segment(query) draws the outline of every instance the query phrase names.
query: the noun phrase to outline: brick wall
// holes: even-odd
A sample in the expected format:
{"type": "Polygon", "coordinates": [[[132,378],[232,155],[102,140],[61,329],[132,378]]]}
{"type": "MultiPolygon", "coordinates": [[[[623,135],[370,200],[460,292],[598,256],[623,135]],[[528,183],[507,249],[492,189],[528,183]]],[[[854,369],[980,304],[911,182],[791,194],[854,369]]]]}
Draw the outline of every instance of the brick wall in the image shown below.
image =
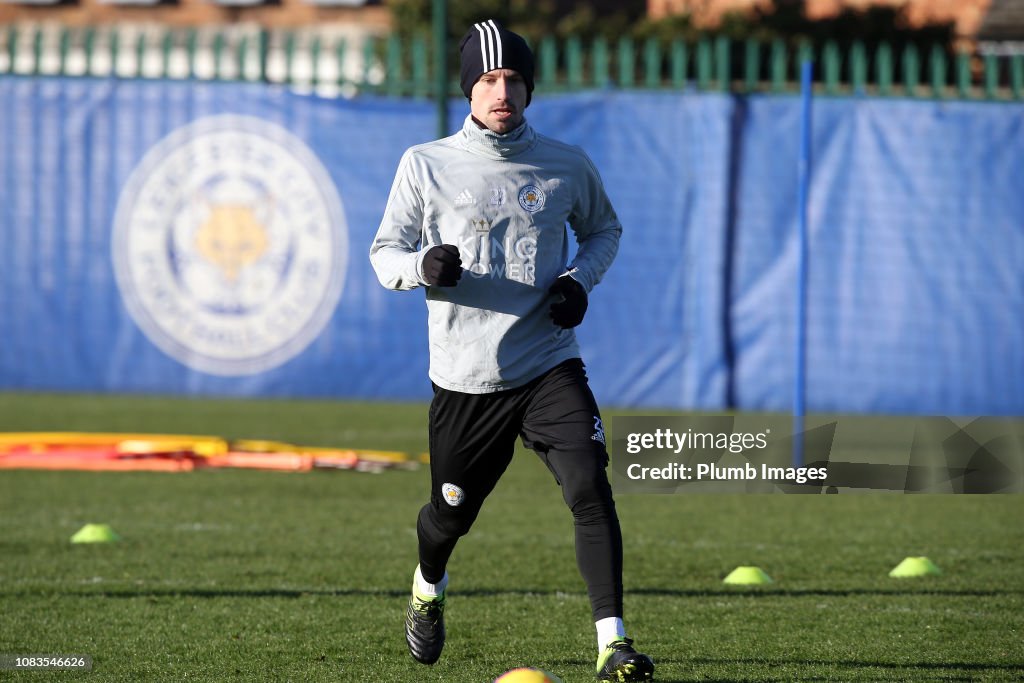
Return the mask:
{"type": "MultiPolygon", "coordinates": [[[[992,0],[806,0],[807,12],[810,17],[825,17],[835,14],[844,7],[863,8],[872,5],[907,6],[907,15],[912,23],[919,23],[955,21],[957,34],[962,37],[973,37],[980,27],[992,0]]],[[[655,18],[687,11],[692,13],[699,26],[714,26],[724,12],[749,9],[756,6],[769,7],[771,3],[766,0],[648,0],[648,13],[655,18]]]]}
{"type": "Polygon", "coordinates": [[[96,25],[116,23],[155,23],[173,26],[194,26],[243,22],[268,26],[291,27],[330,24],[346,24],[357,23],[371,30],[386,31],[390,26],[390,14],[388,8],[378,5],[358,8],[318,6],[304,0],[279,0],[279,4],[249,7],[236,7],[218,5],[208,0],[179,0],[173,4],[161,4],[145,7],[129,7],[99,0],[78,0],[78,2],[51,6],[37,6],[2,3],[0,7],[0,24],[27,22],[57,22],[69,26],[96,25]]]}

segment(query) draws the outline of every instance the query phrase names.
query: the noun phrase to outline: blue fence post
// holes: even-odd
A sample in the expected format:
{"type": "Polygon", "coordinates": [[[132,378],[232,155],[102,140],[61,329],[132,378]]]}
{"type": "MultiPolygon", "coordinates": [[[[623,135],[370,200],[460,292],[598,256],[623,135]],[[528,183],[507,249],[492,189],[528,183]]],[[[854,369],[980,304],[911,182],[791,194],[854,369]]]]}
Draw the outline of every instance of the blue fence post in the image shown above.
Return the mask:
{"type": "Polygon", "coordinates": [[[798,165],[798,212],[796,306],[796,336],[793,411],[793,466],[799,468],[804,466],[804,427],[806,379],[806,317],[808,266],[808,209],[811,156],[811,115],[813,63],[810,59],[804,59],[801,64],[801,96],[802,100],[800,138],[800,149],[798,165]]]}
{"type": "Polygon", "coordinates": [[[448,41],[447,37],[448,13],[447,0],[434,0],[432,7],[432,19],[434,58],[434,76],[435,114],[436,120],[435,127],[437,138],[443,138],[449,134],[448,107],[448,41]]]}

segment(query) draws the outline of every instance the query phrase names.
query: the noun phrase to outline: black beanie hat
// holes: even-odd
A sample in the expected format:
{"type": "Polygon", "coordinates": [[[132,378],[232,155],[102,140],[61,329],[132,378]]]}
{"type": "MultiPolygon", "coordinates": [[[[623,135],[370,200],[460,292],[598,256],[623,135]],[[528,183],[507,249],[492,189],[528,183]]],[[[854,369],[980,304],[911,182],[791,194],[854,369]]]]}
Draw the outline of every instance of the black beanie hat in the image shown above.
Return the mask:
{"type": "Polygon", "coordinates": [[[534,88],[534,56],[526,42],[521,36],[504,28],[501,24],[493,20],[476,23],[467,32],[459,44],[461,59],[461,87],[466,97],[470,99],[473,86],[483,74],[496,69],[505,68],[515,70],[523,77],[527,90],[527,106],[531,101],[534,88]]]}

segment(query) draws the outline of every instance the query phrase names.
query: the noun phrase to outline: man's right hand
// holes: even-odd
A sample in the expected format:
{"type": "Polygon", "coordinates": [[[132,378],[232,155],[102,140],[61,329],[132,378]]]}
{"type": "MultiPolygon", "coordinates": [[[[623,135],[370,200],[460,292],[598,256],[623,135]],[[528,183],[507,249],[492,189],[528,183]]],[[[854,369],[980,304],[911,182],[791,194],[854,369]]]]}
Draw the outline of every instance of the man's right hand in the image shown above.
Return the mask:
{"type": "Polygon", "coordinates": [[[447,287],[455,286],[462,274],[462,270],[459,250],[455,245],[443,244],[431,248],[425,253],[422,263],[422,269],[424,277],[429,284],[434,286],[447,287]]]}

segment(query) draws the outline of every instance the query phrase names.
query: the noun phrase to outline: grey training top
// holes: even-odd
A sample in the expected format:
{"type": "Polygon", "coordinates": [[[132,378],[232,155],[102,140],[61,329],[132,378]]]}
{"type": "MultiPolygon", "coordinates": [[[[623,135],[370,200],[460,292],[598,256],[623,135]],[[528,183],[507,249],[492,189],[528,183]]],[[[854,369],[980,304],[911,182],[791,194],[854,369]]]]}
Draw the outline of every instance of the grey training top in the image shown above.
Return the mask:
{"type": "Polygon", "coordinates": [[[370,250],[370,259],[382,286],[399,291],[426,286],[431,381],[446,389],[468,393],[486,393],[519,387],[560,363],[580,355],[573,330],[563,330],[552,323],[548,310],[555,297],[547,292],[557,276],[572,276],[589,292],[599,282],[617,253],[621,227],[594,164],[580,148],[537,134],[527,122],[503,136],[479,127],[468,116],[460,133],[408,149],[402,157],[380,227],[370,250]],[[426,250],[440,243],[458,246],[464,271],[456,287],[427,286],[421,269],[426,250]],[[572,228],[579,246],[573,264],[566,265],[569,250],[566,223],[572,228]]]}

